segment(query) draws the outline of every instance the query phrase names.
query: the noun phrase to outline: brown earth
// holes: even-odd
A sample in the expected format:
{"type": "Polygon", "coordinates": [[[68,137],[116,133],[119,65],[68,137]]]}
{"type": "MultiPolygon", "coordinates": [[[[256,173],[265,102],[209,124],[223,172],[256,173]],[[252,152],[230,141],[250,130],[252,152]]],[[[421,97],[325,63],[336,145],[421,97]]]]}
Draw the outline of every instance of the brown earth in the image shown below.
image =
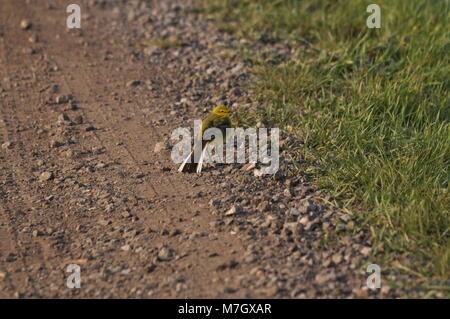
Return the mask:
{"type": "Polygon", "coordinates": [[[228,59],[222,47],[236,40],[218,31],[202,17],[188,11],[181,1],[81,1],[82,25],[80,30],[66,29],[66,1],[42,1],[4,0],[0,12],[0,182],[0,298],[68,298],[73,297],[120,298],[311,297],[391,297],[397,294],[386,285],[372,294],[367,290],[365,267],[368,263],[373,249],[365,231],[350,231],[356,226],[353,216],[332,206],[326,193],[313,188],[304,177],[286,177],[286,161],[275,176],[257,177],[252,168],[236,164],[208,167],[202,175],[178,173],[170,155],[172,129],[181,126],[192,126],[192,119],[200,118],[216,103],[225,102],[234,109],[251,104],[250,93],[239,87],[250,78],[244,64],[236,59],[228,59]],[[68,289],[66,266],[72,263],[81,266],[81,289],[68,289]],[[225,215],[234,206],[238,209],[235,215],[225,215]]]}

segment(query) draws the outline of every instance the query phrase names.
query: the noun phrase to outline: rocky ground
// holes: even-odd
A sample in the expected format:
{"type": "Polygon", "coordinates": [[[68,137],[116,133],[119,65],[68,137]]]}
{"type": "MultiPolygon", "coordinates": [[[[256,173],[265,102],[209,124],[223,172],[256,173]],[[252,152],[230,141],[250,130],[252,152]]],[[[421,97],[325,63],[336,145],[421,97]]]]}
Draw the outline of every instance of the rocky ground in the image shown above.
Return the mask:
{"type": "MultiPolygon", "coordinates": [[[[82,23],[80,30],[66,29],[66,1],[44,1],[4,0],[0,12],[0,222],[0,297],[23,298],[117,297],[122,298],[239,298],[394,297],[398,294],[385,284],[374,293],[367,290],[365,266],[371,262],[372,246],[366,231],[354,231],[357,221],[347,212],[332,205],[332,197],[310,185],[304,177],[288,177],[286,156],[283,152],[280,170],[275,176],[259,176],[257,167],[242,164],[209,166],[201,176],[179,173],[170,156],[172,130],[181,126],[189,126],[218,103],[227,103],[234,110],[252,103],[244,85],[251,76],[243,62],[229,58],[223,48],[236,40],[220,32],[183,1],[81,1],[82,23]],[[73,263],[81,266],[81,289],[67,289],[67,265],[73,263]]],[[[283,135],[282,142],[290,139],[283,135]]]]}

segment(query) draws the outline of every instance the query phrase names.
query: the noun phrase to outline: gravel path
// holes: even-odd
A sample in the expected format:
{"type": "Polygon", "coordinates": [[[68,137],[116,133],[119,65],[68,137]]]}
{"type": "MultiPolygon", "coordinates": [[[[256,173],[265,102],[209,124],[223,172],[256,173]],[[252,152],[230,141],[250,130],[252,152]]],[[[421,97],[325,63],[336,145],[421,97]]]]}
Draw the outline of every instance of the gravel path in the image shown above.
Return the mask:
{"type": "MultiPolygon", "coordinates": [[[[82,29],[66,30],[65,1],[4,0],[0,12],[0,251],[0,297],[14,298],[86,297],[175,298],[263,298],[368,297],[364,265],[370,264],[371,244],[365,232],[352,232],[356,222],[353,216],[328,204],[329,195],[309,185],[303,177],[286,178],[286,161],[275,176],[259,177],[255,167],[240,164],[209,167],[201,177],[194,174],[180,174],[170,157],[172,129],[192,125],[192,119],[200,118],[214,105],[227,102],[233,109],[248,107],[251,100],[243,87],[250,76],[243,62],[230,58],[223,48],[237,40],[220,32],[180,1],[82,1],[82,29]],[[67,266],[73,262],[81,267],[81,289],[66,288],[67,266]]],[[[374,297],[391,297],[396,295],[384,284],[374,297]]]]}

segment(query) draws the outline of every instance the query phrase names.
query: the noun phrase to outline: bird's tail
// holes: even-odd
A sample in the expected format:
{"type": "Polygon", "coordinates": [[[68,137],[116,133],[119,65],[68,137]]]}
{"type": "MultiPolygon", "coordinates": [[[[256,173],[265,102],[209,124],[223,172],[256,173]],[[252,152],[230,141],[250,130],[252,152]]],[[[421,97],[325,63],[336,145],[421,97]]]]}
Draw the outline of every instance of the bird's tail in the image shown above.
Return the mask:
{"type": "Polygon", "coordinates": [[[186,158],[180,166],[178,170],[180,172],[193,172],[196,170],[197,164],[192,162],[191,158],[193,155],[193,150],[186,158]]]}
{"type": "Polygon", "coordinates": [[[204,160],[208,148],[206,144],[203,148],[201,155],[197,164],[192,159],[194,155],[194,151],[191,152],[186,158],[180,166],[178,170],[180,172],[187,172],[191,173],[196,171],[198,175],[199,174],[201,173],[204,160]]]}
{"type": "Polygon", "coordinates": [[[208,145],[206,145],[203,149],[198,163],[196,169],[197,174],[200,174],[201,172],[204,159],[205,156],[208,151],[208,145]]]}

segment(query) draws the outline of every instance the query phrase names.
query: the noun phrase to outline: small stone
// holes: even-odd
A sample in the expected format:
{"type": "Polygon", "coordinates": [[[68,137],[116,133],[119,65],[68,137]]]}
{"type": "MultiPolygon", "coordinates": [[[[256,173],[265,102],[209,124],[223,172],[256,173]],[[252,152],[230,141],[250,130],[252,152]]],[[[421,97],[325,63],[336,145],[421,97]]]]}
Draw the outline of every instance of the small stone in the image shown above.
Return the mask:
{"type": "Polygon", "coordinates": [[[185,289],[186,285],[182,283],[177,283],[175,287],[175,291],[178,292],[183,291],[181,290],[185,289]]]}
{"type": "Polygon", "coordinates": [[[156,265],[155,264],[151,264],[151,265],[147,267],[147,273],[151,273],[152,272],[156,269],[156,265]]]}
{"type": "Polygon", "coordinates": [[[104,162],[101,162],[97,163],[95,167],[97,168],[101,168],[99,169],[104,168],[107,166],[104,162]]]}
{"type": "Polygon", "coordinates": [[[131,246],[129,245],[125,245],[121,247],[121,250],[126,251],[130,251],[131,250],[131,246]]]}
{"type": "Polygon", "coordinates": [[[221,264],[217,267],[217,271],[218,270],[232,269],[236,268],[239,264],[240,263],[234,260],[231,260],[231,261],[221,264]]]}
{"type": "Polygon", "coordinates": [[[256,163],[248,163],[244,165],[241,169],[241,170],[246,171],[248,171],[255,168],[256,167],[256,163]]]}
{"type": "Polygon", "coordinates": [[[30,20],[24,19],[20,22],[20,28],[23,30],[27,30],[31,28],[32,26],[32,24],[30,20]]]}
{"type": "Polygon", "coordinates": [[[261,177],[263,175],[262,170],[258,169],[254,169],[253,173],[255,177],[261,177]]]}
{"type": "Polygon", "coordinates": [[[333,255],[331,259],[332,259],[333,263],[337,265],[341,263],[342,259],[342,255],[337,253],[333,255]]]}
{"type": "Polygon", "coordinates": [[[303,225],[307,225],[309,223],[309,219],[308,216],[305,216],[301,218],[298,222],[303,225]]]}
{"type": "Polygon", "coordinates": [[[298,223],[296,222],[288,222],[290,223],[285,223],[283,227],[284,227],[284,229],[288,230],[293,233],[295,234],[297,232],[298,228],[298,223]]]}
{"type": "Polygon", "coordinates": [[[22,52],[25,54],[33,54],[37,53],[37,51],[30,47],[26,47],[22,49],[22,52]]]}
{"type": "Polygon", "coordinates": [[[125,218],[130,218],[131,216],[131,214],[127,211],[123,211],[125,212],[122,212],[121,216],[125,218]]]}
{"type": "Polygon", "coordinates": [[[94,126],[90,125],[86,127],[85,130],[87,132],[96,130],[96,128],[94,126]]]}
{"type": "Polygon", "coordinates": [[[138,80],[133,80],[128,82],[127,82],[126,86],[129,87],[134,87],[138,86],[142,84],[142,82],[138,80]]]}
{"type": "Polygon", "coordinates": [[[165,149],[166,147],[165,143],[161,142],[160,142],[156,143],[156,144],[154,148],[154,152],[157,153],[158,153],[165,149]]]}
{"type": "Polygon", "coordinates": [[[367,257],[368,256],[371,254],[372,250],[370,247],[365,247],[361,249],[361,254],[367,257]]]}
{"type": "Polygon", "coordinates": [[[100,220],[99,219],[98,224],[102,226],[106,226],[110,224],[111,222],[108,220],[100,220]]]}
{"type": "Polygon", "coordinates": [[[335,281],[336,279],[336,275],[332,272],[328,273],[320,273],[315,276],[315,282],[319,284],[323,284],[327,282],[335,281]]]}
{"type": "Polygon", "coordinates": [[[127,269],[125,269],[121,271],[122,276],[123,275],[127,275],[131,273],[131,269],[129,268],[127,269]]]}
{"type": "Polygon", "coordinates": [[[259,211],[264,212],[268,211],[270,208],[270,204],[266,201],[262,201],[258,204],[257,208],[259,211]]]}
{"type": "Polygon", "coordinates": [[[173,237],[181,234],[181,230],[177,229],[174,230],[170,233],[171,234],[169,235],[173,237]]]}
{"type": "Polygon", "coordinates": [[[68,102],[68,99],[66,95],[58,95],[55,100],[56,103],[59,104],[63,104],[68,102]]]}
{"type": "Polygon", "coordinates": [[[80,115],[76,116],[74,119],[74,123],[77,124],[82,124],[83,122],[83,117],[80,115]]]}
{"type": "Polygon", "coordinates": [[[74,157],[74,151],[69,149],[70,150],[67,150],[62,153],[66,158],[70,158],[74,157]]]}
{"type": "Polygon", "coordinates": [[[244,259],[245,262],[250,263],[256,262],[258,258],[254,253],[249,253],[251,254],[247,254],[244,259]]]}
{"type": "Polygon", "coordinates": [[[237,205],[233,205],[225,214],[225,216],[229,216],[239,214],[241,211],[241,207],[237,205]]]}
{"type": "Polygon", "coordinates": [[[172,259],[173,255],[173,251],[166,247],[164,247],[159,251],[158,255],[158,259],[162,261],[167,261],[171,259],[172,259]]]}
{"type": "Polygon", "coordinates": [[[231,94],[237,97],[242,96],[242,94],[241,90],[237,87],[236,87],[231,90],[231,94]]]}
{"type": "Polygon", "coordinates": [[[157,46],[149,46],[144,48],[143,52],[145,55],[149,55],[150,56],[158,50],[159,50],[159,47],[157,46]]]}
{"type": "Polygon", "coordinates": [[[8,141],[6,142],[4,142],[1,147],[6,150],[11,149],[13,145],[12,142],[8,141]]]}
{"type": "Polygon", "coordinates": [[[211,199],[209,203],[210,206],[215,209],[220,205],[220,200],[216,199],[211,199]]]}
{"type": "Polygon", "coordinates": [[[58,121],[62,122],[67,121],[71,122],[70,121],[70,119],[68,115],[64,113],[61,113],[58,117],[58,121]]]}
{"type": "MultiPolygon", "coordinates": [[[[387,295],[390,291],[390,287],[386,285],[383,285],[381,288],[381,294],[383,295],[387,295]]],[[[1,277],[0,279],[1,281],[1,277]]]]}
{"type": "Polygon", "coordinates": [[[28,40],[30,43],[37,43],[38,41],[38,37],[35,35],[33,35],[29,37],[28,40]]]}
{"type": "Polygon", "coordinates": [[[233,294],[237,292],[237,289],[236,289],[229,287],[225,287],[224,289],[224,293],[229,294],[233,294]]]}
{"type": "Polygon", "coordinates": [[[42,173],[41,174],[39,178],[41,181],[48,181],[52,179],[54,177],[52,172],[46,171],[42,173]]]}
{"type": "Polygon", "coordinates": [[[52,140],[50,143],[50,147],[52,148],[56,148],[60,147],[64,145],[65,144],[61,142],[56,140],[52,140]]]}

